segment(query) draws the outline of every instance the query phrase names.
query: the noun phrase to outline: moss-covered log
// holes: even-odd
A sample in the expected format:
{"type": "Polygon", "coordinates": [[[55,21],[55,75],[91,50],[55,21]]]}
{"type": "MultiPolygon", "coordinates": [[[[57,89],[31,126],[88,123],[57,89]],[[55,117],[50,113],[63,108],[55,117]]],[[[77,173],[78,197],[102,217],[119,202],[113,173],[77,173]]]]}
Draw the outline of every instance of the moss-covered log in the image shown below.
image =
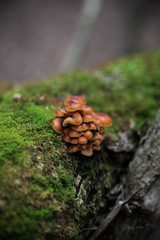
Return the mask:
{"type": "Polygon", "coordinates": [[[115,152],[116,161],[112,164],[112,156],[113,142],[117,140],[119,131],[124,131],[137,130],[147,120],[152,121],[158,108],[160,96],[159,92],[160,86],[159,78],[160,74],[159,66],[160,52],[140,56],[124,59],[118,62],[91,73],[76,71],[58,76],[51,79],[47,79],[41,82],[34,82],[18,87],[7,86],[1,84],[0,111],[0,239],[26,240],[63,239],[84,239],[88,232],[84,229],[91,226],[95,218],[97,222],[103,207],[107,204],[104,196],[119,179],[119,175],[123,173],[134,152],[135,145],[132,152],[127,152],[127,163],[123,163],[123,157],[119,158],[115,152]],[[52,128],[53,112],[57,107],[61,108],[63,105],[63,100],[70,95],[80,95],[85,96],[88,104],[92,106],[95,111],[108,113],[112,118],[114,123],[111,130],[105,129],[110,132],[106,141],[112,141],[108,150],[104,147],[101,152],[95,152],[94,156],[87,158],[78,154],[72,155],[68,154],[67,147],[60,137],[52,128]]]}

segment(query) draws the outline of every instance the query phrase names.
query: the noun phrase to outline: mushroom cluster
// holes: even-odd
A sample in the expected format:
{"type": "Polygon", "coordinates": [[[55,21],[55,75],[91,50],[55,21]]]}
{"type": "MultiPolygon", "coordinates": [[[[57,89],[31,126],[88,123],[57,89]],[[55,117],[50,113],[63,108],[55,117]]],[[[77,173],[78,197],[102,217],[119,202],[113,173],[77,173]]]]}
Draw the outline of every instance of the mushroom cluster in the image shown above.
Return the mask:
{"type": "Polygon", "coordinates": [[[58,117],[53,120],[52,126],[55,131],[62,134],[64,141],[68,143],[69,147],[69,152],[72,153],[79,151],[86,156],[90,156],[93,154],[93,150],[100,150],[100,144],[103,139],[105,135],[104,128],[106,126],[112,126],[112,120],[109,116],[104,113],[95,113],[91,107],[86,105],[86,98],[79,96],[70,96],[64,100],[65,107],[60,110],[58,109],[53,112],[53,116],[54,115],[58,117]]]}

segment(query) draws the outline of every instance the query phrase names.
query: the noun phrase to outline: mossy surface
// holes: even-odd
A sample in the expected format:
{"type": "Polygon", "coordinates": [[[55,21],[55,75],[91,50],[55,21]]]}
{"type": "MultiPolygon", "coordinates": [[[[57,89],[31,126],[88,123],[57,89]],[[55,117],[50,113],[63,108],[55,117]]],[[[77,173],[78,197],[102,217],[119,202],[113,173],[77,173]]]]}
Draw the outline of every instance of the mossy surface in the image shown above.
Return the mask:
{"type": "MultiPolygon", "coordinates": [[[[2,208],[0,212],[0,229],[5,229],[0,234],[0,239],[44,239],[44,236],[63,220],[61,214],[62,212],[69,216],[73,214],[74,192],[73,185],[72,164],[67,154],[67,149],[64,143],[60,138],[57,133],[53,132],[51,125],[53,119],[52,114],[55,107],[52,105],[47,108],[43,105],[37,105],[34,101],[30,100],[27,97],[17,100],[11,98],[1,103],[0,110],[0,180],[0,197],[2,208]]],[[[66,236],[73,236],[76,231],[74,224],[74,219],[67,217],[73,226],[72,232],[69,228],[61,233],[57,233],[58,238],[60,236],[65,239],[66,236]]],[[[56,231],[54,231],[55,236],[56,238],[56,231]]]]}
{"type": "MultiPolygon", "coordinates": [[[[87,104],[92,106],[96,112],[104,112],[110,115],[113,120],[113,127],[107,130],[115,134],[121,131],[129,129],[131,122],[135,122],[137,128],[147,119],[152,120],[155,116],[157,110],[160,103],[160,51],[157,52],[123,59],[117,62],[91,73],[80,71],[75,71],[61,75],[39,82],[31,83],[12,89],[1,84],[0,113],[0,230],[0,239],[6,239],[27,240],[32,239],[36,240],[51,239],[71,239],[76,237],[79,230],[77,221],[82,213],[78,213],[75,204],[75,192],[73,184],[74,171],[73,167],[74,163],[68,154],[66,145],[57,133],[53,131],[51,126],[53,118],[52,112],[57,108],[63,107],[63,100],[70,95],[81,95],[86,97],[87,104]]],[[[94,169],[89,170],[88,165],[86,171],[84,167],[82,175],[95,175],[94,169]]],[[[87,213],[87,206],[83,206],[85,214],[87,213]]]]}

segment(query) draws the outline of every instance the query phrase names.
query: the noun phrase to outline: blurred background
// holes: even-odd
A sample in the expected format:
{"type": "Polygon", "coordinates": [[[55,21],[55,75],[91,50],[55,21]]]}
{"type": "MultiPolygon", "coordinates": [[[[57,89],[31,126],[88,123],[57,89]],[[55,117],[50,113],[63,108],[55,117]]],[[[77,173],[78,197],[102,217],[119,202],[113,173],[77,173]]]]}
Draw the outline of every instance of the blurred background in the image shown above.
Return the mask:
{"type": "Polygon", "coordinates": [[[22,82],[27,80],[40,79],[74,68],[91,69],[99,66],[120,57],[135,53],[150,51],[160,47],[160,1],[152,0],[62,0],[5,0],[0,0],[0,81],[22,82]]]}

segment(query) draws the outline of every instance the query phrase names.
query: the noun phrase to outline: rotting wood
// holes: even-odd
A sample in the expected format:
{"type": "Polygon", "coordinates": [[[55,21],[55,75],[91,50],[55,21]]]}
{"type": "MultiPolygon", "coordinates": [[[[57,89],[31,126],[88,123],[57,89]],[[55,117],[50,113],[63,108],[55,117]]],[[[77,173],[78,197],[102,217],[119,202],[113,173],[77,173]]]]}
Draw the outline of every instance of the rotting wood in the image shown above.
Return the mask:
{"type": "MultiPolygon", "coordinates": [[[[133,196],[129,201],[125,201],[119,202],[114,206],[110,212],[108,207],[108,213],[106,217],[102,220],[97,229],[90,235],[89,240],[103,240],[107,238],[107,240],[115,239],[118,240],[143,240],[145,239],[150,240],[154,239],[155,240],[160,239],[160,233],[158,223],[160,220],[160,151],[160,108],[157,115],[157,116],[153,125],[149,130],[145,138],[141,141],[133,158],[129,165],[129,170],[127,174],[120,180],[120,184],[124,187],[124,198],[129,200],[129,196],[133,196]],[[126,206],[129,210],[127,213],[124,207],[122,206],[126,206]]],[[[117,195],[118,200],[120,195],[117,195]]],[[[111,188],[110,192],[113,190],[111,188]]]]}

